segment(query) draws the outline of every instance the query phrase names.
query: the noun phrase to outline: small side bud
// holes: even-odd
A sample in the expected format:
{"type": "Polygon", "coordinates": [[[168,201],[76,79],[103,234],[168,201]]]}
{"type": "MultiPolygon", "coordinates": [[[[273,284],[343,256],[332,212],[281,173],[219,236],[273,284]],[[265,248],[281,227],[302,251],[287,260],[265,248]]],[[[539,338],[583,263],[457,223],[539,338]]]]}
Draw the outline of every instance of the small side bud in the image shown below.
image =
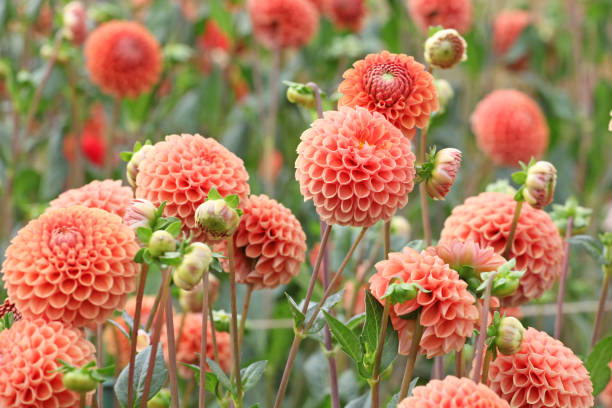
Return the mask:
{"type": "Polygon", "coordinates": [[[217,311],[213,311],[213,321],[215,330],[219,332],[229,332],[230,328],[230,322],[231,316],[226,312],[222,310],[217,311]]]}
{"type": "Polygon", "coordinates": [[[135,231],[140,227],[147,227],[155,218],[156,207],[149,201],[144,199],[135,199],[127,209],[124,216],[123,220],[125,224],[135,231]]]}
{"type": "Polygon", "coordinates": [[[79,369],[75,369],[77,370],[70,371],[63,374],[62,381],[65,387],[69,390],[74,391],[80,393],[86,393],[95,390],[98,384],[96,380],[92,378],[90,374],[79,369]]]}
{"type": "Polygon", "coordinates": [[[444,112],[449,102],[453,99],[454,95],[454,91],[452,87],[448,81],[444,79],[437,79],[433,82],[437,92],[439,105],[439,112],[444,112]]]}
{"type": "MultiPolygon", "coordinates": [[[[291,103],[299,105],[305,108],[311,109],[316,106],[316,98],[313,90],[310,86],[300,83],[293,82],[289,81],[284,81],[283,83],[288,86],[287,92],[286,94],[287,100],[291,103]]],[[[323,92],[321,95],[324,96],[323,92]]]]}
{"type": "Polygon", "coordinates": [[[156,395],[147,402],[147,408],[169,408],[171,403],[171,392],[167,389],[161,389],[156,395]]]}
{"type": "Polygon", "coordinates": [[[238,228],[240,221],[240,216],[236,210],[223,199],[214,199],[203,202],[196,210],[195,217],[196,222],[201,229],[209,236],[211,240],[220,240],[232,236],[238,228]]]}
{"type": "Polygon", "coordinates": [[[82,45],[87,37],[87,19],[85,6],[79,1],[72,1],[64,6],[63,13],[64,36],[75,45],[82,45]]]}
{"type": "Polygon", "coordinates": [[[450,190],[454,182],[461,163],[462,154],[460,150],[452,148],[446,148],[437,152],[434,159],[433,166],[430,176],[425,182],[425,190],[432,199],[437,200],[443,200],[450,190]]]}
{"type": "Polygon", "coordinates": [[[467,60],[467,43],[463,37],[454,29],[443,29],[436,32],[425,41],[425,60],[433,67],[443,69],[449,69],[461,62],[467,60]]]}
{"type": "Polygon", "coordinates": [[[495,338],[495,344],[499,352],[505,355],[511,355],[516,353],[520,350],[525,330],[520,321],[514,317],[508,316],[501,318],[497,330],[497,334],[495,338]]]}
{"type": "Polygon", "coordinates": [[[409,221],[405,217],[396,215],[391,218],[391,225],[390,223],[391,230],[391,234],[396,235],[400,235],[405,237],[409,236],[411,231],[411,227],[409,221]]]}
{"type": "Polygon", "coordinates": [[[164,230],[160,230],[153,232],[148,244],[149,251],[151,255],[156,258],[162,255],[166,252],[170,252],[176,250],[176,243],[174,237],[168,232],[164,230]]]}
{"type": "MultiPolygon", "coordinates": [[[[519,271],[514,269],[516,265],[516,260],[514,258],[499,267],[492,283],[491,294],[500,298],[508,296],[514,293],[519,288],[520,280],[525,273],[525,270],[519,271]]],[[[493,272],[486,272],[481,274],[482,283],[476,290],[481,292],[484,291],[490,276],[493,272]]]]}
{"type": "Polygon", "coordinates": [[[142,146],[139,150],[133,153],[130,159],[127,164],[126,169],[126,177],[129,184],[134,188],[136,187],[136,179],[138,172],[139,167],[145,158],[148,153],[153,149],[152,145],[147,144],[142,146]]]}
{"type": "Polygon", "coordinates": [[[403,303],[414,299],[417,295],[419,290],[423,292],[429,292],[416,283],[394,282],[389,285],[385,293],[380,299],[388,299],[393,305],[403,303]]]}
{"type": "Polygon", "coordinates": [[[539,161],[528,168],[523,195],[526,202],[536,209],[541,209],[548,205],[553,201],[557,175],[556,168],[550,162],[544,161],[539,161]]]}
{"type": "Polygon", "coordinates": [[[212,260],[212,252],[206,244],[196,242],[191,245],[179,266],[173,271],[173,281],[178,287],[184,290],[191,290],[201,281],[204,274],[208,272],[209,266],[212,260]]]}

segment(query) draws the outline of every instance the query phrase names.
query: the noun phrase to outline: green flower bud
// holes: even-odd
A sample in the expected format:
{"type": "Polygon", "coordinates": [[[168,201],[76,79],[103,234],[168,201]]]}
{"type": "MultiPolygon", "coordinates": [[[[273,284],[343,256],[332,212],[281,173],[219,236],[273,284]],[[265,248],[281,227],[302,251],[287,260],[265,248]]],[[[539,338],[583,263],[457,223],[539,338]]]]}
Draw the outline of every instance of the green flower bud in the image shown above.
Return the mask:
{"type": "Polygon", "coordinates": [[[142,162],[145,158],[148,153],[153,149],[153,145],[144,145],[137,151],[133,154],[126,167],[126,177],[128,182],[132,187],[136,188],[136,179],[138,172],[139,167],[142,162]]]}
{"type": "Polygon", "coordinates": [[[528,168],[525,184],[525,188],[523,192],[523,196],[526,202],[536,209],[541,209],[548,205],[553,201],[556,182],[556,168],[550,163],[546,161],[539,161],[528,168]]]}
{"type": "Polygon", "coordinates": [[[186,290],[191,290],[201,281],[204,274],[208,272],[209,266],[212,260],[212,252],[206,244],[200,243],[194,243],[190,245],[187,253],[178,267],[173,271],[173,282],[180,288],[186,290]]]}
{"type": "Polygon", "coordinates": [[[316,104],[316,100],[313,91],[301,91],[295,87],[289,86],[287,90],[286,96],[288,101],[294,104],[300,105],[306,108],[314,108],[316,104]]]}
{"type": "Polygon", "coordinates": [[[467,43],[459,33],[453,29],[442,29],[434,34],[425,41],[425,58],[428,63],[435,68],[448,69],[467,59],[467,43]]]}
{"type": "MultiPolygon", "coordinates": [[[[201,312],[203,304],[203,288],[201,283],[198,283],[193,289],[189,290],[180,289],[179,294],[179,303],[183,311],[197,313],[201,312]]],[[[209,274],[209,280],[208,284],[209,292],[209,297],[211,304],[215,301],[218,295],[219,281],[213,274],[209,274]]]]}
{"type": "Polygon", "coordinates": [[[156,395],[147,402],[147,408],[169,408],[171,403],[171,395],[169,389],[161,389],[156,395]]]}
{"type": "Polygon", "coordinates": [[[514,317],[503,317],[499,323],[497,330],[497,334],[495,338],[495,344],[500,353],[506,355],[510,355],[514,354],[520,350],[525,330],[520,321],[514,317]]]}
{"type": "Polygon", "coordinates": [[[429,292],[416,283],[394,282],[389,285],[385,293],[381,299],[385,299],[388,298],[391,303],[395,305],[396,304],[403,303],[414,299],[417,295],[419,290],[425,292],[429,292]]]}
{"type": "Polygon", "coordinates": [[[95,390],[98,384],[98,382],[92,378],[89,374],[77,369],[73,371],[68,372],[63,375],[62,381],[65,387],[69,390],[74,391],[80,393],[86,393],[95,390]]]}
{"type": "Polygon", "coordinates": [[[154,257],[158,257],[162,255],[166,252],[170,252],[176,250],[176,243],[174,237],[168,232],[164,230],[158,230],[153,233],[149,241],[148,246],[150,254],[154,257]]]}
{"type": "Polygon", "coordinates": [[[223,332],[230,332],[230,320],[231,316],[226,312],[222,310],[217,311],[213,311],[213,323],[216,331],[223,332]]]}
{"type": "Polygon", "coordinates": [[[402,216],[393,216],[391,219],[391,225],[390,223],[391,230],[391,234],[396,235],[400,235],[406,237],[410,235],[411,229],[410,224],[406,218],[402,216]]]}
{"type": "Polygon", "coordinates": [[[240,216],[236,210],[223,199],[215,199],[211,200],[207,200],[198,207],[195,214],[195,219],[200,228],[213,240],[220,240],[232,236],[238,228],[240,221],[240,216]]]}

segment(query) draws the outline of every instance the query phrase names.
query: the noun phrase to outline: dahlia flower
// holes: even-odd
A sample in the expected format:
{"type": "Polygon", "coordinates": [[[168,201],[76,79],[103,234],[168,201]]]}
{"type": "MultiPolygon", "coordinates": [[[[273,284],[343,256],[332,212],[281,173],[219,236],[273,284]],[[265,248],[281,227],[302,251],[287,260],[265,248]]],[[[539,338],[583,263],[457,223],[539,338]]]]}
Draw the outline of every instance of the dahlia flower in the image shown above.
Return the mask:
{"type": "MultiPolygon", "coordinates": [[[[286,284],[299,273],[300,265],[304,262],[306,254],[306,237],[299,222],[291,212],[281,204],[265,195],[254,195],[249,197],[244,206],[244,212],[238,230],[234,236],[236,277],[239,283],[254,285],[254,289],[274,288],[282,284],[286,284]]],[[[226,253],[226,242],[222,241],[216,248],[226,253]]],[[[228,261],[223,259],[224,269],[229,270],[228,261]]]]}
{"type": "Polygon", "coordinates": [[[2,266],[3,279],[9,298],[26,318],[42,317],[50,321],[59,321],[78,327],[93,323],[102,323],[117,309],[123,307],[127,294],[135,289],[134,279],[139,267],[132,261],[138,249],[133,232],[121,222],[121,218],[100,209],[73,206],[66,208],[51,208],[21,229],[6,250],[5,260],[2,266]]]}
{"type": "MultiPolygon", "coordinates": [[[[547,213],[541,210],[537,210],[525,203],[522,208],[509,258],[516,258],[516,270],[527,270],[516,292],[510,296],[504,298],[506,305],[519,305],[538,297],[552,286],[559,275],[563,256],[563,244],[557,228],[547,213]]],[[[445,221],[440,240],[440,244],[448,244],[454,241],[473,241],[482,248],[491,247],[499,254],[503,252],[510,229],[516,203],[511,195],[493,192],[486,192],[469,198],[461,205],[454,208],[451,214],[445,221]]]]}
{"type": "Polygon", "coordinates": [[[339,86],[338,90],[342,95],[338,102],[338,106],[364,107],[373,112],[378,112],[384,115],[393,125],[401,130],[410,139],[415,133],[415,127],[423,128],[427,126],[431,113],[439,108],[433,76],[425,70],[424,66],[405,54],[394,54],[384,51],[378,54],[369,54],[365,58],[354,63],[352,68],[344,72],[343,76],[344,80],[339,86]]]}
{"type": "Polygon", "coordinates": [[[418,252],[406,246],[401,253],[391,253],[388,260],[381,261],[375,265],[377,272],[369,280],[371,292],[380,302],[392,280],[396,278],[405,283],[416,283],[429,292],[419,291],[415,299],[393,305],[390,310],[391,321],[399,336],[399,354],[408,354],[417,320],[402,318],[420,309],[419,322],[424,328],[423,336],[420,342],[420,352],[428,357],[441,356],[453,350],[458,351],[463,347],[467,338],[471,336],[479,315],[473,295],[467,290],[467,283],[461,280],[457,272],[451,269],[442,259],[428,251],[418,252]]]}
{"type": "Polygon", "coordinates": [[[408,199],[407,194],[413,189],[415,176],[414,163],[415,157],[411,150],[410,141],[396,128],[380,114],[360,107],[354,108],[343,107],[338,111],[329,111],[324,113],[324,118],[316,120],[301,136],[296,163],[296,178],[300,184],[300,189],[306,200],[312,199],[320,218],[328,224],[359,226],[371,226],[381,219],[387,221],[393,216],[398,209],[406,205],[408,199]]]}
{"type": "Polygon", "coordinates": [[[250,190],[248,183],[249,176],[241,160],[215,140],[197,135],[184,134],[166,136],[165,141],[156,143],[139,166],[136,182],[136,196],[150,201],[158,207],[163,201],[167,202],[164,212],[165,216],[174,216],[181,219],[185,233],[192,232],[194,241],[200,241],[205,238],[205,234],[197,225],[195,218],[196,208],[206,200],[210,190],[215,186],[222,196],[238,194],[241,204],[247,197],[250,190]]]}
{"type": "Polygon", "coordinates": [[[440,26],[457,30],[461,33],[465,33],[471,28],[472,22],[472,5],[471,0],[406,0],[410,16],[423,33],[427,33],[430,26],[440,26]]]}
{"type": "Polygon", "coordinates": [[[122,186],[120,180],[113,180],[108,179],[101,181],[95,180],[81,187],[68,190],[62,193],[55,199],[50,202],[50,208],[65,208],[77,205],[92,208],[98,208],[119,216],[123,218],[133,199],[133,193],[131,188],[122,186]]]}
{"type": "MultiPolygon", "coordinates": [[[[16,321],[20,320],[23,318],[21,314],[17,309],[15,305],[8,299],[5,299],[4,303],[0,306],[0,319],[1,319],[6,315],[11,312],[13,316],[13,320],[16,321]]],[[[1,330],[1,325],[0,328],[1,330]]]]}
{"type": "Polygon", "coordinates": [[[422,386],[415,387],[411,396],[403,400],[398,404],[397,408],[506,408],[510,408],[509,404],[498,396],[490,389],[482,384],[478,384],[467,378],[458,378],[454,376],[448,376],[441,380],[433,380],[422,386]]]}
{"type": "Polygon", "coordinates": [[[85,41],[87,34],[87,12],[85,6],[79,1],[72,1],[64,6],[63,13],[64,33],[65,37],[71,41],[75,45],[81,45],[85,41]]]}
{"type": "MultiPolygon", "coordinates": [[[[521,35],[524,29],[528,27],[531,22],[531,16],[529,12],[522,10],[506,10],[499,13],[495,18],[493,25],[493,48],[495,53],[499,56],[505,55],[515,44],[521,35]]],[[[510,63],[507,67],[514,70],[520,70],[525,69],[528,61],[528,56],[526,55],[510,63]]]]}
{"type": "Polygon", "coordinates": [[[458,171],[461,164],[462,154],[460,150],[452,148],[446,148],[437,152],[433,161],[433,169],[425,181],[425,190],[430,197],[435,200],[443,200],[449,192],[455,180],[458,171]]]}
{"type": "Polygon", "coordinates": [[[300,48],[308,43],[318,31],[319,17],[316,7],[308,0],[247,0],[247,7],[251,20],[255,37],[264,45],[269,48],[300,48]]]}
{"type": "Polygon", "coordinates": [[[454,29],[445,29],[438,31],[427,39],[425,43],[425,51],[424,56],[426,61],[434,68],[447,69],[452,68],[461,62],[467,60],[467,43],[463,37],[454,29]]]}
{"type": "Polygon", "coordinates": [[[91,80],[105,92],[119,98],[129,97],[133,98],[150,90],[160,77],[162,66],[162,55],[159,43],[147,28],[138,23],[126,21],[111,21],[101,25],[91,32],[85,44],[85,50],[86,64],[91,80]]]}
{"type": "Polygon", "coordinates": [[[594,402],[592,394],[593,389],[589,374],[582,362],[571,350],[545,333],[529,327],[525,332],[520,350],[516,353],[508,356],[500,354],[490,364],[488,378],[488,385],[493,390],[513,407],[519,408],[536,407],[581,408],[593,407],[594,402]]]}
{"type": "Polygon", "coordinates": [[[75,408],[79,407],[80,394],[67,390],[62,381],[62,373],[54,371],[61,367],[57,360],[63,360],[75,366],[80,367],[94,360],[95,347],[85,337],[81,330],[65,326],[59,322],[47,322],[42,319],[21,320],[13,324],[11,328],[0,332],[0,405],[4,408],[33,408],[60,407],[75,408]]]}
{"type": "Polygon", "coordinates": [[[327,14],[337,28],[343,29],[347,29],[354,32],[359,32],[367,13],[366,3],[365,0],[327,0],[327,14]]]}
{"type": "Polygon", "coordinates": [[[536,102],[525,94],[516,90],[507,89],[493,91],[478,103],[471,117],[472,130],[476,136],[478,147],[497,164],[517,167],[519,160],[528,163],[532,157],[539,157],[546,151],[549,139],[549,129],[545,117],[536,102]]]}
{"type": "Polygon", "coordinates": [[[440,242],[436,248],[427,248],[440,258],[453,269],[459,271],[463,266],[468,266],[478,275],[484,272],[496,271],[499,267],[506,263],[506,260],[491,247],[482,247],[478,244],[470,240],[462,241],[450,241],[440,242]]]}

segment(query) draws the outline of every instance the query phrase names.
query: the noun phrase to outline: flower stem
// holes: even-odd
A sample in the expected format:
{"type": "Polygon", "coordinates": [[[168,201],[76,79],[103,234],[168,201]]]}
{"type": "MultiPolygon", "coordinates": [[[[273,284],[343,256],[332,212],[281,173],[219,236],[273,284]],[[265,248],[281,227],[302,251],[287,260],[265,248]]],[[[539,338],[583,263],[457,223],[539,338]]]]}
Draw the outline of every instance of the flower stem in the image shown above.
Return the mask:
{"type": "Polygon", "coordinates": [[[564,246],[564,250],[562,272],[560,278],[559,288],[557,300],[557,312],[555,324],[554,337],[555,339],[559,339],[562,328],[563,318],[563,309],[566,287],[568,271],[569,259],[571,247],[569,240],[572,234],[573,222],[573,216],[568,216],[564,246]]]}
{"type": "MultiPolygon", "coordinates": [[[[99,368],[103,368],[103,348],[102,344],[103,330],[104,324],[97,324],[96,348],[97,364],[99,368]]],[[[97,397],[99,406],[103,408],[103,392],[102,383],[99,383],[97,387],[97,397]]]]}
{"type": "Polygon", "coordinates": [[[147,332],[150,330],[159,307],[160,302],[162,293],[164,289],[161,285],[152,306],[151,312],[148,317],[145,329],[147,332]]]}
{"type": "Polygon", "coordinates": [[[513,219],[511,224],[510,229],[505,248],[503,253],[503,257],[507,260],[509,260],[509,256],[511,251],[517,227],[520,217],[521,210],[523,205],[523,201],[518,201],[515,208],[513,219]]]}
{"type": "Polygon", "coordinates": [[[487,330],[488,318],[491,295],[491,290],[494,279],[498,272],[493,272],[488,279],[484,297],[481,318],[480,332],[477,340],[477,344],[473,361],[473,369],[472,380],[477,383],[480,383],[485,346],[485,342],[487,335],[487,330]]]}
{"type": "Polygon", "coordinates": [[[609,284],[612,273],[612,267],[602,266],[604,273],[604,278],[600,296],[596,318],[593,330],[592,338],[591,343],[591,348],[596,344],[599,338],[599,334],[603,320],[603,317],[605,309],[605,302],[607,297],[608,289],[609,284]]]}
{"type": "Polygon", "coordinates": [[[211,323],[212,328],[211,332],[212,336],[211,335],[213,346],[213,353],[215,360],[215,361],[219,362],[219,356],[217,342],[216,335],[216,331],[214,327],[214,319],[213,314],[212,303],[209,298],[208,309],[208,313],[209,319],[211,323]]]}
{"type": "Polygon", "coordinates": [[[488,377],[489,367],[493,357],[491,349],[487,349],[487,351],[484,358],[484,365],[482,371],[482,378],[481,376],[482,381],[486,386],[488,382],[488,377]]]}
{"type": "Polygon", "coordinates": [[[272,69],[269,80],[270,96],[270,107],[268,112],[263,141],[263,152],[262,159],[266,161],[264,162],[265,184],[265,190],[270,196],[274,190],[273,180],[273,172],[271,156],[274,149],[278,108],[278,90],[280,73],[281,55],[281,48],[278,46],[274,46],[273,53],[272,69]]]}
{"type": "Polygon", "coordinates": [[[86,408],[86,393],[80,393],[80,402],[79,407],[82,408],[86,408]]]}
{"type": "Polygon", "coordinates": [[[236,276],[234,256],[234,248],[233,235],[227,239],[228,257],[230,268],[230,285],[231,307],[232,314],[230,335],[231,334],[232,347],[233,354],[232,358],[233,362],[233,374],[236,384],[236,408],[242,408],[242,399],[243,397],[240,373],[240,353],[238,341],[237,309],[236,292],[236,276]]]}
{"type": "Polygon", "coordinates": [[[244,300],[241,317],[239,334],[238,339],[239,351],[242,347],[242,345],[245,329],[246,323],[251,296],[254,288],[253,284],[248,284],[247,289],[244,300]]]}
{"type": "MultiPolygon", "coordinates": [[[[209,301],[208,296],[209,276],[209,272],[205,272],[202,279],[203,295],[203,299],[201,315],[202,326],[201,333],[200,363],[199,361],[200,373],[199,408],[205,408],[206,400],[205,402],[206,382],[206,360],[207,352],[206,354],[207,346],[208,314],[208,303],[209,301]]],[[[212,329],[214,333],[214,326],[212,320],[211,323],[212,329]]]]}
{"type": "Polygon", "coordinates": [[[463,348],[458,351],[455,352],[455,375],[459,378],[463,377],[465,375],[464,371],[463,356],[463,348]]]}
{"type": "Polygon", "coordinates": [[[403,400],[407,396],[410,384],[413,376],[415,364],[420,342],[423,334],[424,328],[420,323],[420,312],[415,319],[416,324],[412,339],[411,346],[400,390],[399,401],[403,400]]]}
{"type": "MultiPolygon", "coordinates": [[[[287,361],[275,400],[274,408],[280,408],[282,403],[291,372],[301,341],[314,322],[323,304],[331,293],[332,289],[335,285],[359,243],[367,230],[365,226],[351,247],[339,268],[332,278],[330,283],[316,307],[310,320],[301,328],[297,328],[287,361]]],[[[314,285],[314,281],[316,281],[323,254],[332,225],[328,225],[325,232],[323,241],[316,261],[309,289],[309,293],[304,301],[302,313],[306,313],[314,285]]]]}
{"type": "Polygon", "coordinates": [[[166,318],[166,327],[168,346],[168,358],[169,362],[168,367],[170,383],[171,399],[172,408],[179,408],[178,401],[179,403],[178,379],[177,374],[176,347],[173,317],[173,311],[172,296],[167,296],[166,310],[165,314],[166,318]]]}
{"type": "Polygon", "coordinates": [[[142,305],[144,294],[144,289],[148,272],[148,265],[144,264],[142,268],[137,290],[135,314],[134,315],[130,347],[130,355],[128,373],[128,396],[127,394],[128,407],[132,407],[134,386],[134,369],[137,344],[137,336],[142,314],[142,305]]]}
{"type": "MultiPolygon", "coordinates": [[[[429,218],[428,201],[424,183],[420,183],[419,187],[421,204],[421,208],[423,228],[425,239],[427,246],[431,246],[432,240],[431,227],[429,218]]],[[[419,152],[419,162],[423,163],[425,159],[425,156],[427,141],[428,126],[427,126],[421,130],[420,134],[421,136],[419,152]]]]}
{"type": "Polygon", "coordinates": [[[327,225],[323,234],[321,242],[313,270],[313,273],[311,277],[305,298],[304,303],[302,307],[302,313],[305,314],[307,310],[308,306],[314,290],[314,287],[318,278],[319,270],[321,266],[324,255],[326,250],[329,237],[332,229],[332,225],[327,225]]]}

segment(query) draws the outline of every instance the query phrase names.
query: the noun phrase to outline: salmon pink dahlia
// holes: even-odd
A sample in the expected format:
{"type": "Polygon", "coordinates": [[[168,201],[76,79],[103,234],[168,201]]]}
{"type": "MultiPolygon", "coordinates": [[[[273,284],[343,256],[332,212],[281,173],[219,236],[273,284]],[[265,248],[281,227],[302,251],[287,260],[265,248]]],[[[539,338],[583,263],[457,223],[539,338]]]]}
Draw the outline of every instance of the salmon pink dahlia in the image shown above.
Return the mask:
{"type": "Polygon", "coordinates": [[[162,55],[159,43],[147,28],[138,23],[127,21],[111,21],[101,25],[91,32],[85,44],[85,50],[86,64],[92,81],[101,88],[104,92],[120,98],[127,97],[134,98],[147,91],[158,81],[162,67],[162,55]]]}
{"type": "Polygon", "coordinates": [[[447,408],[511,408],[508,403],[483,384],[478,384],[467,378],[458,378],[454,376],[448,376],[441,380],[432,380],[428,384],[414,388],[412,395],[399,403],[397,408],[438,408],[442,407],[447,408]]]}
{"type": "Polygon", "coordinates": [[[559,341],[542,332],[533,328],[529,328],[525,331],[520,350],[516,353],[508,356],[500,354],[490,364],[488,378],[488,386],[508,402],[511,407],[524,408],[554,407],[559,408],[585,408],[592,407],[594,403],[592,394],[593,389],[589,374],[582,362],[573,352],[559,341]]]}
{"type": "MultiPolygon", "coordinates": [[[[505,306],[522,304],[540,296],[545,291],[551,288],[560,273],[563,251],[563,244],[557,228],[547,213],[541,210],[537,210],[525,203],[522,208],[509,258],[516,258],[516,270],[526,269],[525,275],[520,279],[519,287],[515,293],[503,299],[505,306]]],[[[511,195],[497,192],[486,192],[469,198],[461,205],[454,208],[450,216],[446,219],[441,235],[440,243],[446,245],[455,241],[473,241],[481,247],[491,247],[500,255],[503,251],[509,234],[516,203],[511,195]]]]}
{"type": "MultiPolygon", "coordinates": [[[[255,289],[274,288],[282,284],[286,284],[299,273],[300,265],[304,262],[306,255],[306,237],[299,222],[291,212],[281,204],[265,195],[253,196],[249,197],[244,206],[244,214],[234,238],[237,281],[244,284],[253,284],[255,289]]],[[[226,253],[226,242],[222,241],[217,248],[226,253]]],[[[227,261],[223,260],[225,270],[229,269],[227,261]]]]}
{"type": "Polygon", "coordinates": [[[255,36],[264,46],[271,48],[298,48],[307,44],[318,31],[319,15],[315,5],[309,0],[248,0],[247,5],[255,36]]]}
{"type": "Polygon", "coordinates": [[[98,208],[117,215],[123,217],[127,209],[133,201],[133,194],[132,189],[121,185],[121,181],[108,179],[101,181],[95,180],[84,186],[66,191],[62,193],[55,199],[50,202],[51,208],[65,208],[76,205],[79,205],[91,208],[98,208]]]}
{"type": "Polygon", "coordinates": [[[193,232],[195,241],[203,240],[207,234],[198,228],[195,218],[196,208],[206,200],[209,191],[215,186],[222,196],[237,194],[241,203],[245,201],[250,191],[248,180],[249,176],[241,160],[214,139],[201,137],[199,134],[166,135],[165,141],[156,143],[139,166],[136,181],[136,197],[147,199],[157,206],[166,200],[165,215],[178,217],[183,222],[183,230],[188,233],[193,232]]]}
{"type": "Polygon", "coordinates": [[[347,29],[354,32],[360,31],[367,12],[366,4],[365,0],[327,0],[327,14],[337,28],[343,29],[347,29]]]}
{"type": "MultiPolygon", "coordinates": [[[[600,398],[602,403],[608,408],[612,408],[612,380],[611,380],[603,391],[599,394],[599,398],[600,398]]],[[[609,364],[609,367],[612,371],[612,360],[609,364]]]]}
{"type": "Polygon", "coordinates": [[[549,129],[545,117],[536,102],[527,95],[519,91],[510,89],[492,91],[483,100],[479,102],[471,117],[472,130],[476,136],[478,147],[497,164],[517,167],[519,160],[528,163],[532,157],[538,158],[547,150],[549,138],[549,129]]]}
{"type": "Polygon", "coordinates": [[[471,0],[407,0],[409,12],[411,17],[423,33],[427,33],[430,26],[440,26],[457,30],[461,33],[465,33],[471,28],[472,20],[472,5],[471,0]]]}
{"type": "MultiPolygon", "coordinates": [[[[528,27],[531,22],[531,16],[529,12],[521,10],[507,10],[499,13],[496,17],[493,24],[493,49],[498,56],[504,56],[514,45],[521,35],[524,29],[528,27]]],[[[528,60],[526,55],[511,63],[508,67],[517,70],[525,69],[528,60]]]]}
{"type": "Polygon", "coordinates": [[[382,219],[388,221],[398,209],[406,205],[408,199],[407,194],[413,189],[415,173],[414,165],[415,157],[411,150],[410,141],[396,128],[380,114],[360,107],[354,108],[343,107],[338,111],[329,111],[324,113],[324,117],[315,121],[301,136],[296,163],[296,178],[300,184],[300,189],[306,200],[312,199],[320,218],[328,224],[335,224],[367,227],[382,219]]]}
{"type": "Polygon", "coordinates": [[[79,368],[93,360],[95,349],[80,330],[64,326],[59,322],[47,322],[42,319],[24,320],[14,323],[10,329],[0,331],[0,405],[4,408],[35,408],[58,407],[75,408],[79,407],[80,394],[66,389],[62,382],[62,373],[54,371],[61,367],[57,360],[63,360],[79,368]]]}
{"type": "Polygon", "coordinates": [[[2,266],[3,278],[9,298],[26,318],[42,317],[50,321],[59,321],[79,327],[92,323],[103,323],[117,308],[122,308],[127,296],[135,287],[134,278],[138,270],[133,258],[138,249],[133,232],[121,222],[121,218],[100,209],[73,206],[66,208],[52,208],[20,230],[7,249],[5,261],[2,266]]]}
{"type": "Polygon", "coordinates": [[[378,54],[369,54],[365,58],[354,63],[352,68],[347,70],[343,75],[344,80],[339,86],[339,91],[342,95],[338,102],[338,106],[364,107],[373,112],[378,112],[384,115],[393,125],[401,130],[410,139],[415,133],[415,127],[423,128],[427,125],[431,113],[439,108],[433,76],[425,70],[423,65],[415,61],[413,57],[402,54],[394,54],[384,51],[378,54]]]}
{"type": "Polygon", "coordinates": [[[479,315],[473,295],[467,290],[467,283],[461,280],[457,272],[451,269],[442,259],[428,251],[419,252],[406,246],[401,253],[391,253],[388,260],[378,262],[375,266],[377,273],[370,278],[370,291],[380,301],[394,277],[406,283],[417,283],[430,293],[419,291],[415,299],[393,305],[390,310],[390,318],[399,335],[399,353],[408,355],[416,322],[411,314],[420,309],[419,320],[424,329],[423,336],[420,343],[420,352],[428,357],[441,356],[453,350],[461,350],[467,338],[472,335],[476,320],[479,315]]]}

